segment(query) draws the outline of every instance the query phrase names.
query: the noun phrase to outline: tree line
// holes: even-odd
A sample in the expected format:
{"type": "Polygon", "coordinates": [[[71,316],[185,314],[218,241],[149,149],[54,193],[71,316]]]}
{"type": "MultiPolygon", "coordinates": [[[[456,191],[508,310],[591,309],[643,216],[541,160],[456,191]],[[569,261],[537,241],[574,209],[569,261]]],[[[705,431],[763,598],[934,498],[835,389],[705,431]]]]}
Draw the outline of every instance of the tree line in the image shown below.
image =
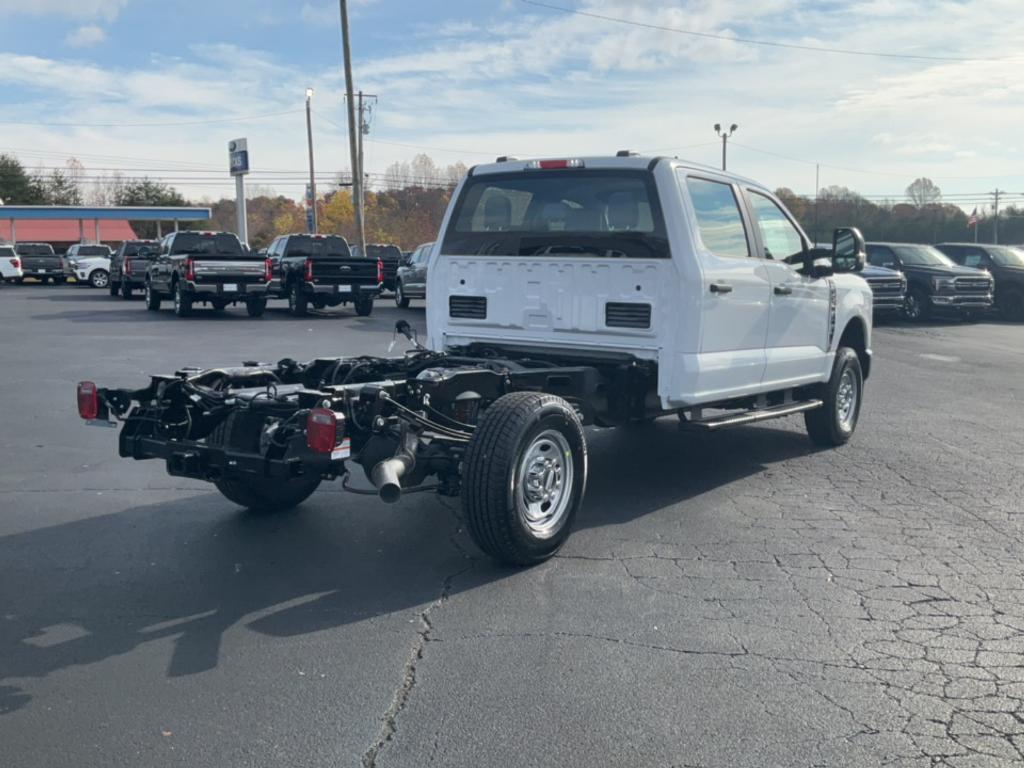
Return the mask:
{"type": "MultiPolygon", "coordinates": [[[[974,231],[968,225],[969,214],[960,207],[943,201],[941,189],[928,178],[919,178],[907,187],[904,200],[874,201],[844,186],[823,187],[816,198],[797,194],[784,186],[775,191],[812,238],[820,243],[829,242],[835,227],[857,225],[868,239],[928,243],[974,240],[974,231]]],[[[189,201],[173,187],[149,178],[126,178],[116,173],[84,183],[84,168],[75,158],[48,173],[27,171],[15,157],[0,154],[0,199],[8,204],[57,205],[179,206],[193,204],[211,207],[211,221],[195,223],[195,227],[234,231],[236,202],[232,199],[189,201]]],[[[467,169],[462,163],[439,167],[429,156],[420,154],[410,162],[395,162],[371,184],[382,188],[365,193],[366,241],[394,243],[407,250],[436,237],[454,186],[467,169]]],[[[252,247],[265,247],[277,235],[306,230],[304,204],[266,188],[256,187],[247,202],[249,238],[252,247]]],[[[355,242],[352,192],[343,187],[320,196],[317,201],[318,227],[321,232],[341,234],[351,242],[355,242]]],[[[1024,244],[1024,208],[1009,206],[999,211],[999,242],[1024,244]]],[[[991,213],[979,211],[977,227],[979,242],[993,242],[996,221],[991,213]]],[[[155,222],[132,222],[140,237],[154,237],[157,231],[155,222]]]]}

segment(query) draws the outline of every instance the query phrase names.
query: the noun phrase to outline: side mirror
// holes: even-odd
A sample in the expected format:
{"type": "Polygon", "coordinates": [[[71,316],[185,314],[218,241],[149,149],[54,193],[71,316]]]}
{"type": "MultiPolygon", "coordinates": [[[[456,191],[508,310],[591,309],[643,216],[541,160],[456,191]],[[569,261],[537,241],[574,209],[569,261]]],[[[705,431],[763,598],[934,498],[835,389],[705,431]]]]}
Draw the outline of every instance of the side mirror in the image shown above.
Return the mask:
{"type": "Polygon", "coordinates": [[[859,229],[852,227],[835,229],[833,237],[832,262],[832,268],[835,273],[861,272],[866,264],[866,247],[864,238],[859,229]]]}

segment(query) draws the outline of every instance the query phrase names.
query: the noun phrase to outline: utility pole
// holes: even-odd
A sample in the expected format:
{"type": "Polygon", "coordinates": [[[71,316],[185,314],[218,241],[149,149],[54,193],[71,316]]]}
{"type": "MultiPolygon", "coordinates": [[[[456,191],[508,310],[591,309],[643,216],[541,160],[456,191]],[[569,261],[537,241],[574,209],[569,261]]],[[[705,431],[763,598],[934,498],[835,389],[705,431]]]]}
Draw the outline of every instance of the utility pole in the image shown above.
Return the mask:
{"type": "Polygon", "coordinates": [[[356,122],[353,80],[347,6],[347,0],[339,0],[340,10],[340,20],[342,31],[344,67],[345,73],[350,154],[352,174],[354,213],[357,241],[362,255],[366,257],[366,240],[362,204],[362,175],[357,144],[357,133],[360,129],[356,122]]]}
{"type": "Polygon", "coordinates": [[[361,180],[359,205],[365,212],[365,194],[366,180],[364,158],[363,136],[369,133],[369,115],[372,111],[372,104],[376,102],[377,96],[373,94],[365,94],[360,90],[357,95],[357,109],[359,130],[357,150],[359,162],[359,175],[361,180]]]}
{"type": "Polygon", "coordinates": [[[993,208],[994,216],[993,230],[994,234],[994,244],[998,245],[999,241],[998,236],[999,212],[999,204],[1000,196],[1007,193],[1005,191],[997,188],[994,192],[990,193],[994,200],[994,204],[993,208]]]}
{"type": "Polygon", "coordinates": [[[317,198],[315,177],[313,143],[313,137],[311,123],[311,101],[314,91],[312,87],[307,87],[305,92],[306,96],[305,106],[306,110],[307,138],[308,142],[309,164],[309,181],[310,193],[309,200],[311,216],[310,217],[310,233],[315,234],[318,230],[317,209],[316,204],[317,198]]]}
{"type": "Polygon", "coordinates": [[[732,124],[727,132],[722,130],[721,124],[715,124],[714,129],[717,135],[721,136],[722,140],[722,170],[725,171],[727,167],[727,143],[729,138],[734,134],[738,127],[738,124],[732,124]]]}

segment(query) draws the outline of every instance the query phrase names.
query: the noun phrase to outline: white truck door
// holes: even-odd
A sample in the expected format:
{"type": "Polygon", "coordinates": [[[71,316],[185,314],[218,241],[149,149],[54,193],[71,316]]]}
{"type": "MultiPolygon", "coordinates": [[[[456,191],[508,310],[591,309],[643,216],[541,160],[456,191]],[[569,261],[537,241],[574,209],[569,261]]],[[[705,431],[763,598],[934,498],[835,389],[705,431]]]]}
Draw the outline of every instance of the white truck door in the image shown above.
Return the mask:
{"type": "Polygon", "coordinates": [[[803,275],[799,270],[807,246],[803,234],[777,202],[761,191],[748,189],[746,193],[756,225],[755,229],[762,262],[771,279],[771,306],[766,349],[765,389],[785,388],[820,381],[827,372],[831,285],[828,279],[803,275]]]}
{"type": "Polygon", "coordinates": [[[695,219],[694,238],[702,269],[701,328],[700,349],[692,395],[696,402],[707,402],[730,396],[752,393],[761,386],[765,365],[765,346],[769,317],[771,287],[768,274],[762,262],[751,257],[752,242],[739,200],[737,188],[731,182],[703,177],[680,169],[680,182],[693,207],[695,219]]]}

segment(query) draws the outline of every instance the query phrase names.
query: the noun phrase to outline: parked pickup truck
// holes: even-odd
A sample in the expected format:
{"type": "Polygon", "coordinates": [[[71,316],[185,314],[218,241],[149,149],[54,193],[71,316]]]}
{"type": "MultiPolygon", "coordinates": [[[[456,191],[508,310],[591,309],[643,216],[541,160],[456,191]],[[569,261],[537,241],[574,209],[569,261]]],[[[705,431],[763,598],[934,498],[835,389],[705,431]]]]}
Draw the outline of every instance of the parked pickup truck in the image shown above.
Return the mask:
{"type": "MultiPolygon", "coordinates": [[[[395,291],[397,274],[402,257],[402,253],[398,246],[391,244],[368,244],[366,248],[366,256],[372,259],[380,259],[383,267],[382,290],[395,291]]],[[[364,255],[357,244],[352,249],[353,257],[360,257],[364,255]]]]}
{"type": "Polygon", "coordinates": [[[24,242],[15,244],[15,251],[21,259],[23,276],[34,278],[43,283],[52,282],[59,284],[66,281],[63,258],[55,254],[52,246],[47,243],[36,243],[24,242]]]}
{"type": "Polygon", "coordinates": [[[904,313],[907,285],[907,278],[897,270],[867,264],[860,274],[872,289],[873,301],[873,314],[875,318],[900,316],[904,313]]]}
{"type": "Polygon", "coordinates": [[[345,239],[337,235],[290,234],[276,238],[267,249],[267,256],[272,264],[272,277],[268,292],[271,297],[287,298],[291,315],[304,316],[310,303],[318,309],[352,303],[358,315],[367,317],[372,311],[374,299],[379,295],[383,269],[380,259],[354,258],[345,239]]]}
{"type": "Polygon", "coordinates": [[[967,243],[945,243],[936,247],[960,265],[987,271],[994,278],[994,303],[1002,317],[1007,320],[1018,321],[1024,320],[1024,250],[1007,246],[967,243]]]}
{"type": "Polygon", "coordinates": [[[431,261],[425,346],[404,320],[395,327],[413,347],[400,357],[354,356],[200,369],[156,375],[141,389],[113,389],[84,380],[76,388],[79,414],[93,424],[121,421],[120,454],[127,458],[164,460],[169,474],[212,482],[227,499],[246,507],[277,512],[300,504],[326,479],[341,478],[346,489],[360,467],[385,503],[398,501],[404,493],[429,490],[461,499],[469,532],[483,551],[508,563],[529,564],[549,558],[565,542],[584,497],[589,467],[584,425],[614,426],[676,414],[687,429],[712,430],[801,414],[813,443],[836,447],[850,440],[857,425],[871,363],[872,296],[869,287],[857,274],[865,260],[863,239],[857,229],[836,229],[830,258],[815,258],[796,220],[766,187],[747,179],[669,158],[624,156],[500,162],[472,168],[452,196],[431,261]]]}
{"type": "Polygon", "coordinates": [[[160,248],[160,242],[156,240],[130,240],[122,242],[111,258],[110,263],[109,291],[111,296],[121,295],[123,299],[131,299],[134,289],[144,289],[146,276],[150,261],[155,258],[160,248]]]}
{"type": "Polygon", "coordinates": [[[871,265],[903,271],[908,283],[904,311],[905,317],[912,321],[926,321],[935,313],[951,314],[968,319],[990,309],[993,304],[993,283],[991,275],[981,270],[960,266],[934,247],[927,245],[896,243],[867,243],[867,254],[871,265]]]}
{"type": "Polygon", "coordinates": [[[232,233],[197,231],[178,231],[164,237],[157,255],[148,265],[145,282],[146,309],[157,311],[163,298],[172,298],[175,314],[181,318],[191,315],[194,305],[199,302],[210,304],[216,310],[222,310],[230,304],[244,303],[250,317],[259,317],[265,311],[270,273],[270,261],[243,249],[237,237],[232,233]]]}
{"type": "Polygon", "coordinates": [[[74,278],[79,283],[102,289],[107,288],[109,284],[111,250],[108,246],[100,244],[73,244],[64,255],[65,274],[74,278]]]}

